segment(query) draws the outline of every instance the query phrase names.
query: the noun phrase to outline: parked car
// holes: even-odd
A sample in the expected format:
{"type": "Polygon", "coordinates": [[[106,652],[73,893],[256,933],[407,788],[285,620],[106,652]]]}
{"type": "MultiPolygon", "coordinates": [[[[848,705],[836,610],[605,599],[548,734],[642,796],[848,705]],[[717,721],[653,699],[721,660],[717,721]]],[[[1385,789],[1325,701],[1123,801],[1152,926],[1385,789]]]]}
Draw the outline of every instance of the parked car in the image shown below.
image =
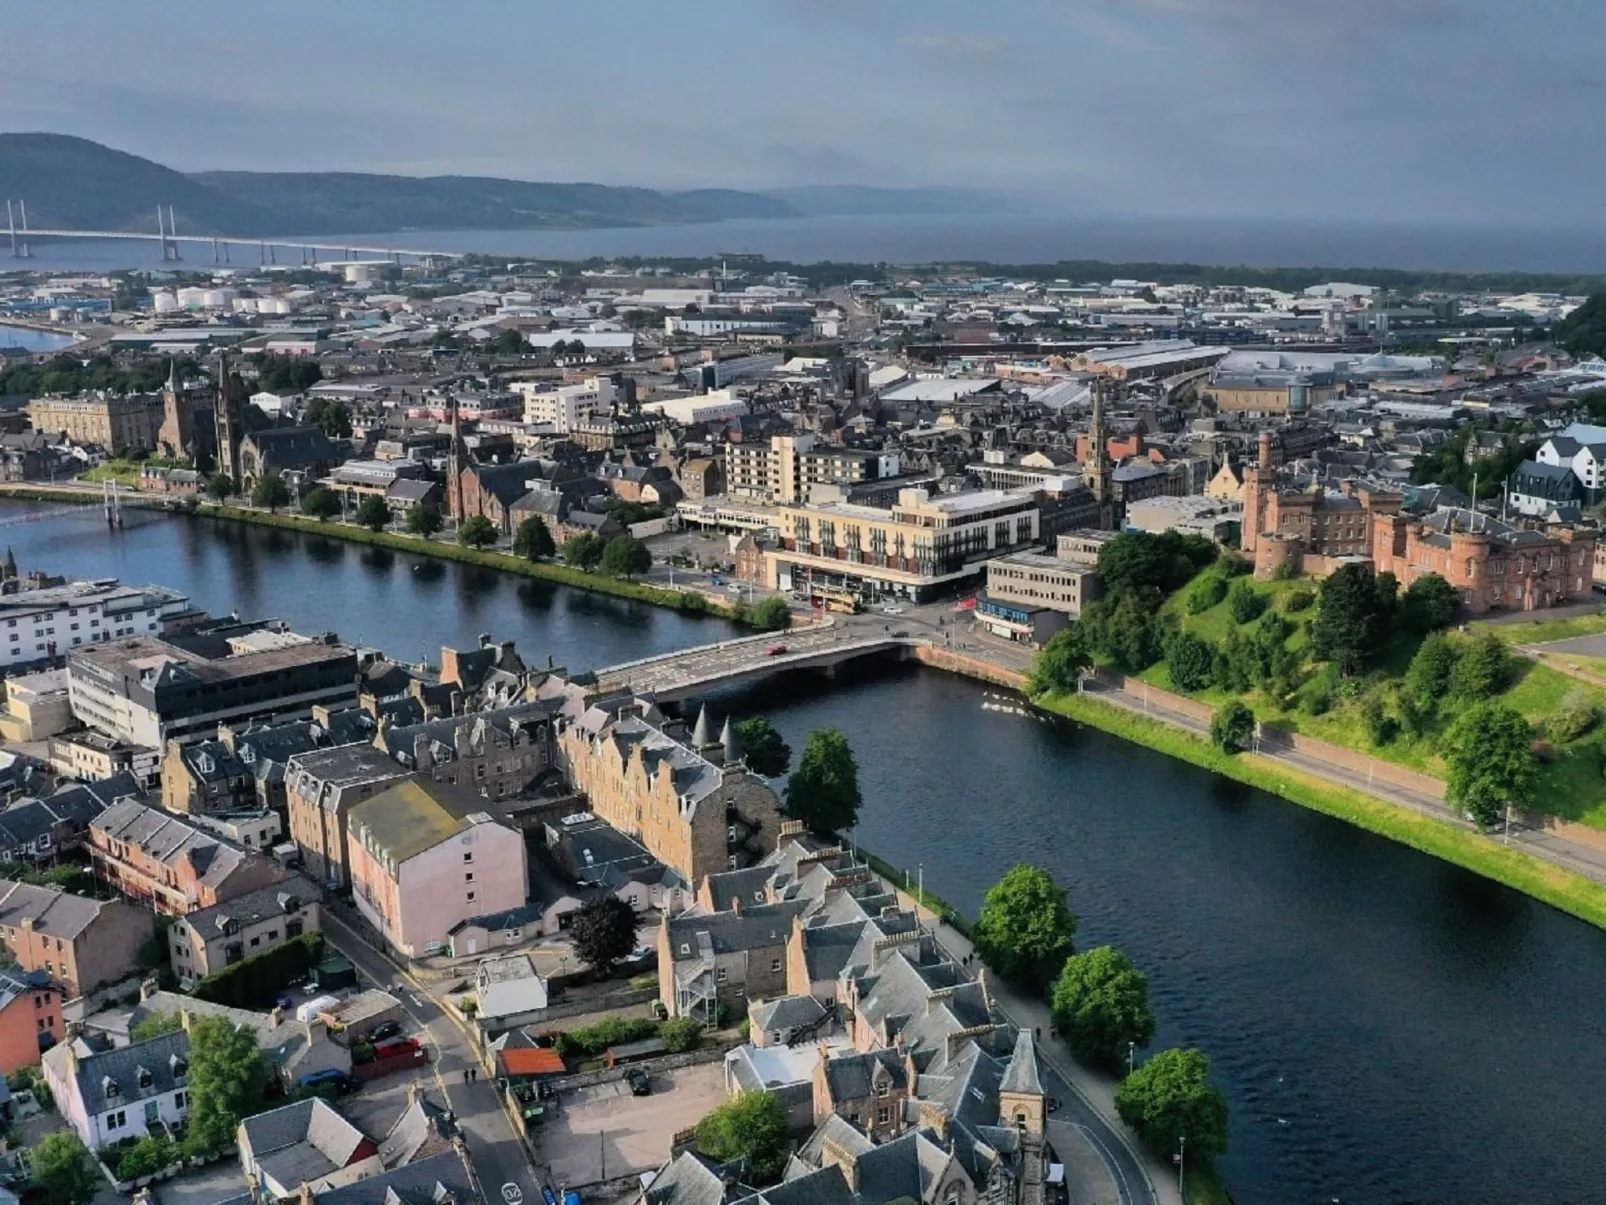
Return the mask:
{"type": "Polygon", "coordinates": [[[401,1021],[391,1020],[380,1024],[373,1029],[368,1036],[370,1040],[376,1043],[400,1036],[402,1031],[401,1021]]]}
{"type": "Polygon", "coordinates": [[[646,1096],[651,1094],[650,1078],[647,1072],[639,1068],[633,1068],[627,1072],[626,1078],[633,1096],[646,1096]]]}
{"type": "Polygon", "coordinates": [[[377,1042],[374,1047],[376,1059],[383,1060],[413,1053],[420,1048],[420,1044],[416,1038],[408,1037],[393,1037],[377,1042]]]}
{"type": "Polygon", "coordinates": [[[342,1095],[357,1091],[361,1086],[361,1082],[351,1075],[336,1069],[327,1069],[299,1077],[296,1083],[299,1089],[316,1092],[322,1089],[332,1088],[337,1094],[342,1095]]]}

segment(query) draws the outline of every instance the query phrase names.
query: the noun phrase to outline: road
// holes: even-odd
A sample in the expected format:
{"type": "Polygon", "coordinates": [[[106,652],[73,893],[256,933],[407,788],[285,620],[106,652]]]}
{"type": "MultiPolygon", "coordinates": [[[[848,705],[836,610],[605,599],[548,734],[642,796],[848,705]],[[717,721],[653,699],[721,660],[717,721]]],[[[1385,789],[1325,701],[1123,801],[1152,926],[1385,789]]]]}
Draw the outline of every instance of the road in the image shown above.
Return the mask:
{"type": "Polygon", "coordinates": [[[455,1021],[395,963],[371,945],[331,906],[323,909],[323,929],[327,941],[356,966],[361,976],[374,986],[387,989],[400,982],[402,1003],[429,1045],[438,1091],[458,1118],[489,1205],[500,1201],[515,1205],[540,1202],[541,1184],[501,1105],[492,1079],[482,1072],[475,1083],[463,1082],[464,1069],[480,1066],[472,1056],[468,1040],[455,1021]]]}

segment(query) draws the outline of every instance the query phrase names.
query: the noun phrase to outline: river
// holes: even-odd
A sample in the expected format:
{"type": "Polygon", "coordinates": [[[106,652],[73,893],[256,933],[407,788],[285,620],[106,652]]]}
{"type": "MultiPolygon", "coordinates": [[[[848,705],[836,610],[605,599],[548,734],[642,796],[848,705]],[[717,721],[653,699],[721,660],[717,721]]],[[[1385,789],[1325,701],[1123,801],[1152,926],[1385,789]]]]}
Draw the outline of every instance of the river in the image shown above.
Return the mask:
{"type": "Polygon", "coordinates": [[[29,354],[64,350],[72,346],[76,341],[73,336],[11,325],[0,322],[0,353],[16,350],[29,354]]]}
{"type": "MultiPolygon", "coordinates": [[[[1581,1202],[1606,1199],[1597,1183],[1606,1141],[1595,1110],[1606,1096],[1606,1044],[1598,1022],[1606,965],[1606,934],[1509,890],[1346,825],[1071,723],[1023,714],[1018,701],[936,671],[907,667],[852,670],[834,684],[803,674],[715,697],[715,707],[770,714],[796,750],[813,727],[838,726],[853,739],[867,802],[857,839],[894,862],[924,869],[927,885],[972,914],[987,886],[1017,859],[1042,862],[1070,887],[1082,945],[1117,944],[1150,974],[1162,1045],[1188,1043],[1208,1051],[1232,1105],[1232,1148],[1222,1167],[1239,1205],[1299,1205],[1306,1202],[1581,1202]]],[[[446,564],[274,531],[144,513],[115,534],[92,512],[4,528],[22,566],[172,584],[212,610],[283,616],[304,629],[329,627],[411,659],[484,631],[579,669],[725,636],[728,626],[446,564]]],[[[0,522],[39,507],[0,501],[0,522]]]]}

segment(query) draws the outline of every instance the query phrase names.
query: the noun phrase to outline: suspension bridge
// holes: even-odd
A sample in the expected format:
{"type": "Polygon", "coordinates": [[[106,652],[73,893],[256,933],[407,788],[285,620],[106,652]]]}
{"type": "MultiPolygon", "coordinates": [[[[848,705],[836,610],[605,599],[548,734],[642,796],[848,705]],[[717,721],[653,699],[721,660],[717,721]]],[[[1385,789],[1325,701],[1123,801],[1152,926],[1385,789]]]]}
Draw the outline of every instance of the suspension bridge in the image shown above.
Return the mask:
{"type": "Polygon", "coordinates": [[[157,206],[155,232],[135,230],[101,231],[29,226],[25,201],[6,201],[11,257],[21,259],[32,258],[32,239],[134,240],[159,244],[162,262],[181,262],[180,245],[210,250],[213,264],[231,264],[231,248],[256,249],[260,265],[278,264],[280,251],[287,253],[285,263],[290,265],[292,255],[300,266],[316,265],[321,254],[336,256],[346,262],[360,262],[365,255],[375,262],[429,261],[462,259],[464,252],[369,245],[347,242],[334,243],[280,238],[263,239],[221,235],[176,233],[176,216],[172,206],[157,206]]]}

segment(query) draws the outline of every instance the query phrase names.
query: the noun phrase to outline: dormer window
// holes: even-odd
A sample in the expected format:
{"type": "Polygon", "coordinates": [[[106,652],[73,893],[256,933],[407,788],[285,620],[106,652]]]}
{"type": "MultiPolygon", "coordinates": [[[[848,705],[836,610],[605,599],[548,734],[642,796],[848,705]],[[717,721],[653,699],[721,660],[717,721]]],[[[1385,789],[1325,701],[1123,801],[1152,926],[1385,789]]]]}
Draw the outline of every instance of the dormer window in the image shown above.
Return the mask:
{"type": "Polygon", "coordinates": [[[176,1083],[182,1083],[187,1077],[188,1064],[186,1059],[175,1053],[170,1055],[169,1062],[170,1072],[176,1083]]]}
{"type": "Polygon", "coordinates": [[[106,1100],[110,1101],[119,1099],[121,1094],[119,1085],[112,1077],[108,1076],[103,1077],[103,1093],[106,1100]]]}
{"type": "Polygon", "coordinates": [[[238,754],[240,761],[247,765],[252,765],[257,761],[257,757],[254,747],[246,745],[239,749],[238,754]]]}
{"type": "Polygon", "coordinates": [[[210,775],[216,771],[216,765],[215,760],[208,754],[203,752],[196,755],[196,765],[198,770],[203,774],[210,775]]]}
{"type": "Polygon", "coordinates": [[[136,1075],[138,1087],[142,1090],[147,1090],[151,1088],[154,1081],[152,1073],[147,1069],[141,1066],[136,1069],[136,1075]]]}

